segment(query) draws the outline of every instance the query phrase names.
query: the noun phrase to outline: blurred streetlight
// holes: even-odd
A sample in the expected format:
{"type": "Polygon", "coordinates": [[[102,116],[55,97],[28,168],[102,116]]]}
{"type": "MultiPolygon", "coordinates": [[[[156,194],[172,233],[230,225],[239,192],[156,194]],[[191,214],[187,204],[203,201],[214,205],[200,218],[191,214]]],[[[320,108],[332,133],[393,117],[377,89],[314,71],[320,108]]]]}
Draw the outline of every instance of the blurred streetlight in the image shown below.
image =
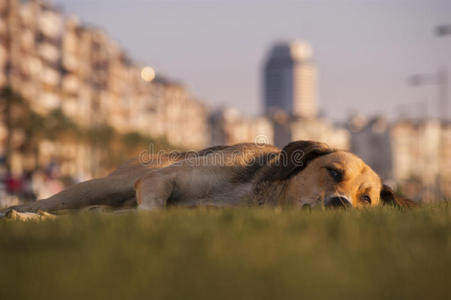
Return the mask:
{"type": "Polygon", "coordinates": [[[435,32],[437,36],[441,37],[442,36],[451,35],[451,24],[440,24],[442,25],[438,25],[435,29],[435,32]]]}
{"type": "MultiPolygon", "coordinates": [[[[448,71],[447,67],[442,67],[437,73],[433,74],[419,74],[413,75],[408,79],[408,83],[412,86],[417,86],[429,84],[436,84],[438,88],[438,94],[437,92],[439,107],[439,113],[443,120],[447,120],[448,116],[448,71]]],[[[451,24],[442,24],[435,27],[434,31],[437,36],[440,37],[451,35],[451,24]]]]}
{"type": "MultiPolygon", "coordinates": [[[[443,114],[445,114],[445,121],[447,116],[448,110],[447,112],[448,106],[448,83],[449,85],[448,76],[448,71],[447,67],[444,67],[438,75],[439,85],[441,86],[441,90],[440,92],[442,100],[443,101],[445,106],[446,106],[444,112],[443,110],[443,114]]],[[[449,35],[451,35],[451,24],[442,24],[436,27],[436,32],[437,36],[441,37],[449,35]]]]}
{"type": "Polygon", "coordinates": [[[141,79],[146,82],[152,82],[155,77],[155,72],[153,68],[149,66],[145,66],[141,71],[141,79]]]}

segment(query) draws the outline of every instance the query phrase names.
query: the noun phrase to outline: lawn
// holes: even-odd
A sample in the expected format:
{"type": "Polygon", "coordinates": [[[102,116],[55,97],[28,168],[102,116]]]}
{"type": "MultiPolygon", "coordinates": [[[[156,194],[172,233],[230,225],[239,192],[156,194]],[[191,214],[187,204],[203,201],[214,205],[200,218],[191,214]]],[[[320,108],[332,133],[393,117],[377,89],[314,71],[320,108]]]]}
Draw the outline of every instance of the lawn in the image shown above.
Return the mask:
{"type": "Polygon", "coordinates": [[[245,209],[172,209],[161,212],[114,214],[85,213],[61,217],[38,223],[0,220],[0,299],[339,299],[451,299],[451,206],[446,203],[407,211],[390,208],[364,210],[310,211],[299,211],[263,208],[245,209]]]}

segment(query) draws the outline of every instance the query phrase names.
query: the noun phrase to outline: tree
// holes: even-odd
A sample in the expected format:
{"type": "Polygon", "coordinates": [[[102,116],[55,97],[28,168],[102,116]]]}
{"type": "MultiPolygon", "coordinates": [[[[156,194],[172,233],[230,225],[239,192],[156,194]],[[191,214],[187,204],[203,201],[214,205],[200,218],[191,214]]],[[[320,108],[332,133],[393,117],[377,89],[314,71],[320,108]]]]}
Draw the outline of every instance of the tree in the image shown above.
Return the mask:
{"type": "MultiPolygon", "coordinates": [[[[164,138],[155,139],[136,132],[119,133],[107,124],[102,124],[89,128],[82,128],[65,115],[61,109],[54,110],[45,115],[41,115],[34,111],[27,100],[8,87],[0,90],[0,115],[4,121],[7,132],[5,148],[6,167],[9,172],[11,171],[11,158],[13,153],[18,152],[22,155],[33,155],[35,164],[38,168],[40,143],[44,140],[78,144],[85,144],[91,147],[93,158],[92,164],[93,168],[110,169],[125,161],[131,156],[135,155],[148,148],[151,143],[154,150],[167,149],[173,149],[164,138]],[[19,142],[14,138],[15,134],[22,136],[19,142]]],[[[63,158],[59,156],[58,160],[63,158]]]]}

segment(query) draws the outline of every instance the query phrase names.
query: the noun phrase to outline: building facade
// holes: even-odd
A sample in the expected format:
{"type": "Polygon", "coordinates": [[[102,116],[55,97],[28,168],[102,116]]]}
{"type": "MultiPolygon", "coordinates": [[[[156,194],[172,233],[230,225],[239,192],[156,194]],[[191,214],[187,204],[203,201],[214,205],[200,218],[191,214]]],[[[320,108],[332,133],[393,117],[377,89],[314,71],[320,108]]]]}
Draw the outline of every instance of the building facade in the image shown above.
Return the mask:
{"type": "Polygon", "coordinates": [[[390,123],[384,117],[376,117],[369,120],[359,115],[353,115],[348,124],[348,128],[351,137],[350,142],[350,151],[357,154],[384,180],[389,181],[394,178],[393,169],[392,139],[390,133],[390,123]]]}
{"type": "Polygon", "coordinates": [[[315,118],[317,115],[317,74],[316,67],[312,60],[312,50],[310,45],[304,42],[297,41],[291,42],[283,42],[275,44],[270,51],[264,66],[264,101],[265,111],[268,112],[272,109],[282,109],[293,115],[304,118],[315,118]]]}
{"type": "Polygon", "coordinates": [[[274,144],[280,148],[294,140],[313,140],[326,143],[333,147],[347,150],[350,146],[350,136],[346,129],[339,127],[325,119],[318,117],[317,70],[312,57],[313,52],[309,43],[298,41],[276,43],[271,49],[264,64],[263,73],[263,100],[266,116],[272,122],[274,144]]]}
{"type": "MultiPolygon", "coordinates": [[[[208,145],[208,115],[206,107],[183,86],[159,76],[151,82],[142,78],[141,71],[143,67],[130,59],[119,45],[100,30],[82,25],[75,17],[65,15],[43,0],[0,0],[0,88],[9,87],[22,96],[36,113],[45,116],[59,110],[80,128],[87,129],[110,127],[120,134],[135,132],[147,137],[165,139],[174,146],[192,149],[199,149],[208,145]]],[[[55,142],[44,138],[40,141],[38,161],[33,164],[48,164],[54,160],[59,162],[62,175],[83,178],[101,175],[105,171],[97,172],[101,160],[99,154],[107,155],[103,149],[94,149],[88,144],[83,144],[67,139],[55,142]]],[[[31,164],[17,152],[12,152],[13,172],[19,174],[31,164]]],[[[0,123],[0,157],[4,156],[5,130],[4,122],[0,123]]]]}
{"type": "Polygon", "coordinates": [[[408,197],[418,201],[426,202],[441,199],[449,199],[451,195],[451,153],[450,149],[451,143],[451,131],[449,123],[435,119],[413,120],[404,119],[389,123],[385,119],[379,117],[368,120],[360,118],[353,118],[350,123],[351,141],[351,150],[363,159],[382,177],[383,181],[395,184],[408,197]]]}
{"type": "Polygon", "coordinates": [[[231,145],[241,143],[249,143],[274,144],[274,132],[271,120],[266,117],[262,116],[252,118],[244,116],[238,111],[230,108],[218,110],[210,115],[210,145],[231,145]]]}
{"type": "Polygon", "coordinates": [[[345,128],[337,126],[328,120],[320,118],[314,118],[312,119],[293,116],[282,110],[273,110],[269,117],[273,125],[274,135],[274,144],[279,147],[282,147],[292,141],[299,140],[311,140],[325,143],[333,148],[345,150],[349,150],[350,146],[350,136],[348,130],[345,128]]]}

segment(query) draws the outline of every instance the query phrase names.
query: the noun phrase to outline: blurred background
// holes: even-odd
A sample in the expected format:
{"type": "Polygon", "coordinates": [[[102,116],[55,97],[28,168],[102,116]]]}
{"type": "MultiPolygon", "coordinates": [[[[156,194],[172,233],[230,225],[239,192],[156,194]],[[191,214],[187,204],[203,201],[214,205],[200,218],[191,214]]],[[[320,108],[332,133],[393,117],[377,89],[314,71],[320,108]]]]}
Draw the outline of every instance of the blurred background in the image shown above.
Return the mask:
{"type": "Polygon", "coordinates": [[[0,206],[45,198],[69,185],[94,177],[103,176],[139,152],[177,149],[194,150],[213,145],[246,142],[266,142],[282,147],[291,140],[308,139],[322,141],[335,147],[352,151],[363,158],[388,183],[407,196],[423,202],[449,199],[451,192],[451,130],[449,100],[449,66],[451,62],[451,2],[446,0],[315,1],[253,0],[168,1],[118,0],[0,0],[0,206]]]}

